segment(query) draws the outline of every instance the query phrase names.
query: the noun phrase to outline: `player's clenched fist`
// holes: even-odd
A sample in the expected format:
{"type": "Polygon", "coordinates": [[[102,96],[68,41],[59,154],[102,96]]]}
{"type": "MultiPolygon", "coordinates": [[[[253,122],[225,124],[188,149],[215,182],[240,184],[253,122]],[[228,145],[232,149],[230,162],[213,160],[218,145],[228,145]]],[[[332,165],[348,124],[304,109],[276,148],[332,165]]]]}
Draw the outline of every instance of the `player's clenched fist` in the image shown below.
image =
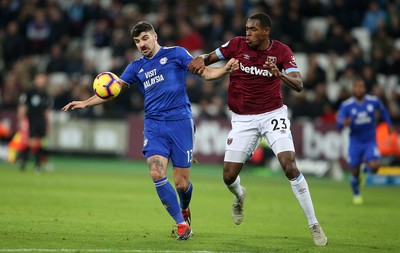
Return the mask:
{"type": "Polygon", "coordinates": [[[229,72],[230,73],[239,69],[239,63],[237,59],[231,58],[228,62],[225,67],[227,72],[229,72]]]}
{"type": "Polygon", "coordinates": [[[268,61],[264,63],[263,67],[267,69],[268,71],[274,75],[274,76],[279,77],[282,75],[281,71],[279,70],[275,63],[271,62],[268,62],[268,61]]]}
{"type": "Polygon", "coordinates": [[[195,58],[189,63],[188,68],[189,71],[194,74],[199,74],[200,76],[203,72],[205,68],[204,59],[202,56],[199,56],[195,58]]]}

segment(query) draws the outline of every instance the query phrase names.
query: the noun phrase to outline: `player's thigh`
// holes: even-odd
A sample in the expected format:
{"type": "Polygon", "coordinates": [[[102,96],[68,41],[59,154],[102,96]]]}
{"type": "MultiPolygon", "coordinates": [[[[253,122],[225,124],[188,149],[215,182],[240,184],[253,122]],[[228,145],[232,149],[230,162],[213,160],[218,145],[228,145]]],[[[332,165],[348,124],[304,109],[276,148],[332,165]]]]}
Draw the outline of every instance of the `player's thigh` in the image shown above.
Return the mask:
{"type": "Polygon", "coordinates": [[[195,125],[193,119],[186,119],[180,120],[168,121],[168,132],[171,142],[171,160],[174,167],[181,168],[187,168],[191,167],[192,162],[193,158],[193,149],[195,129],[195,125]]]}
{"type": "Polygon", "coordinates": [[[243,163],[251,156],[255,149],[258,145],[261,139],[261,135],[259,130],[258,125],[256,120],[246,121],[238,121],[234,120],[236,121],[232,121],[232,129],[229,133],[227,138],[225,155],[224,162],[230,162],[243,163]]]}
{"type": "Polygon", "coordinates": [[[276,156],[279,152],[287,151],[295,151],[294,148],[293,140],[290,127],[291,127],[291,123],[288,117],[287,107],[284,104],[284,106],[264,115],[260,120],[260,122],[262,125],[262,132],[268,144],[272,149],[276,156]]]}
{"type": "Polygon", "coordinates": [[[283,152],[290,151],[295,152],[295,148],[294,146],[293,139],[286,136],[282,136],[282,137],[276,140],[271,146],[272,151],[274,152],[275,156],[278,156],[278,154],[283,152]]]}
{"type": "Polygon", "coordinates": [[[143,154],[147,159],[153,156],[158,155],[162,156],[169,159],[171,154],[171,141],[168,136],[167,132],[165,128],[164,121],[161,121],[149,119],[145,119],[144,124],[144,137],[143,148],[142,150],[143,154]]]}
{"type": "Polygon", "coordinates": [[[350,142],[349,145],[348,149],[347,162],[351,169],[358,169],[359,167],[362,163],[364,159],[365,151],[365,146],[362,144],[357,143],[353,142],[350,142]]]}

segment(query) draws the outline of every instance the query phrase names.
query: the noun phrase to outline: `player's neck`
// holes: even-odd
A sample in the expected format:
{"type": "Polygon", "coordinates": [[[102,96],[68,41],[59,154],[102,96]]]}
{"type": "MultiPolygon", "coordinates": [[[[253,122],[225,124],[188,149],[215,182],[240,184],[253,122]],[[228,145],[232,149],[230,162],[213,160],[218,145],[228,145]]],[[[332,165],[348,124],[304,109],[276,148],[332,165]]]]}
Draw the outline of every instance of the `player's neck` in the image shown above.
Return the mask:
{"type": "Polygon", "coordinates": [[[359,97],[354,96],[356,97],[354,97],[355,99],[358,103],[362,103],[364,100],[365,96],[359,97]]]}
{"type": "Polygon", "coordinates": [[[259,50],[266,50],[270,47],[271,43],[271,42],[270,38],[267,38],[264,42],[259,45],[260,46],[255,49],[259,50]]]}

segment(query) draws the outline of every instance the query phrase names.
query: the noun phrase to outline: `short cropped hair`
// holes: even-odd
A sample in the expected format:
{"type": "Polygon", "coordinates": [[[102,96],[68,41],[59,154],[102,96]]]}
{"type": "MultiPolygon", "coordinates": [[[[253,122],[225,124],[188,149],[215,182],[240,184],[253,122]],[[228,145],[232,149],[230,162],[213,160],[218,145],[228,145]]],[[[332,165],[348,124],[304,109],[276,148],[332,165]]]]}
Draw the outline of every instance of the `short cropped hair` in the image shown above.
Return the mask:
{"type": "Polygon", "coordinates": [[[260,25],[262,28],[266,28],[267,27],[271,28],[271,24],[272,25],[270,16],[264,13],[257,13],[259,14],[255,14],[249,17],[249,19],[255,19],[260,21],[260,25]]]}
{"type": "Polygon", "coordinates": [[[140,21],[132,28],[131,32],[131,36],[134,37],[138,37],[142,32],[155,31],[153,26],[150,22],[146,21],[140,21]]]}

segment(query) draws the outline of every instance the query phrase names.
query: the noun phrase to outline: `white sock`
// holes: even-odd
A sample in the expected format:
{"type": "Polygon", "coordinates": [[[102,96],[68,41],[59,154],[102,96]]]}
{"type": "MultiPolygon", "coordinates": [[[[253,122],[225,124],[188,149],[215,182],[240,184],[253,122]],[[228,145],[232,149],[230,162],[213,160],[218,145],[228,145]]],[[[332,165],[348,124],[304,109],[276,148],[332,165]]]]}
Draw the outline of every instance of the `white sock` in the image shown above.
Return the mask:
{"type": "Polygon", "coordinates": [[[310,194],[308,185],[302,173],[300,173],[300,174],[296,179],[292,180],[290,180],[290,185],[291,183],[292,190],[303,210],[308,220],[308,223],[310,227],[314,224],[318,223],[314,210],[313,204],[312,201],[310,194]]]}
{"type": "Polygon", "coordinates": [[[228,185],[227,184],[227,188],[235,195],[235,200],[236,200],[241,196],[243,195],[243,191],[241,186],[240,183],[240,176],[238,175],[236,179],[232,184],[228,185]]]}

